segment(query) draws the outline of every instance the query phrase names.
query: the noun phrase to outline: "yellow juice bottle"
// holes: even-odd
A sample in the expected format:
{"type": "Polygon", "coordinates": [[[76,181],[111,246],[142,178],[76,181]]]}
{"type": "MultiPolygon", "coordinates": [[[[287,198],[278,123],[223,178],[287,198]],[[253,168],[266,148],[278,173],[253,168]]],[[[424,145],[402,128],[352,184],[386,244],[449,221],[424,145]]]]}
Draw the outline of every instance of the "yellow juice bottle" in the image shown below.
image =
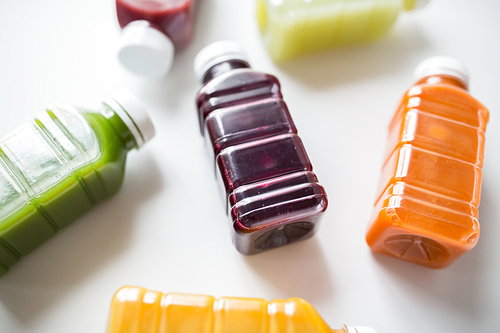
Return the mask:
{"type": "Polygon", "coordinates": [[[112,300],[107,333],[290,333],[294,332],[307,333],[377,333],[374,329],[361,326],[351,327],[345,326],[340,329],[331,329],[312,306],[304,300],[299,298],[290,298],[286,300],[274,300],[270,302],[263,299],[227,297],[215,298],[210,296],[174,293],[164,294],[138,287],[126,286],[117,291],[112,300]]]}
{"type": "Polygon", "coordinates": [[[257,0],[257,20],[267,48],[272,58],[276,61],[285,61],[306,54],[345,45],[371,41],[383,36],[392,26],[401,12],[413,10],[426,4],[429,0],[257,0]]]}

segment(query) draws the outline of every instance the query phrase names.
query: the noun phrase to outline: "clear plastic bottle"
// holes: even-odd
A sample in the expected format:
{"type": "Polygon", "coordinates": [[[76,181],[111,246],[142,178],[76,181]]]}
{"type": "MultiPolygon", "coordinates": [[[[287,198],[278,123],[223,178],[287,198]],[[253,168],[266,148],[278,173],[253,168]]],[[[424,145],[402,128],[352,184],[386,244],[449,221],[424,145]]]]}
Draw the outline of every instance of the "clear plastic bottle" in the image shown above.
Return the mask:
{"type": "Polygon", "coordinates": [[[327,195],[312,170],[312,166],[282,97],[278,80],[271,75],[251,70],[245,54],[237,44],[227,41],[219,41],[204,48],[195,59],[195,73],[204,85],[198,93],[197,102],[201,132],[205,135],[213,154],[220,181],[223,185],[234,230],[233,239],[238,250],[245,254],[252,254],[308,238],[315,232],[319,219],[327,207],[327,195]]]}
{"type": "Polygon", "coordinates": [[[429,0],[283,0],[279,1],[267,0],[257,0],[257,20],[266,46],[272,58],[276,61],[285,61],[302,55],[346,45],[376,40],[388,32],[402,11],[408,11],[425,5],[429,0]]]}
{"type": "Polygon", "coordinates": [[[63,104],[53,104],[32,121],[25,124],[4,137],[0,141],[0,275],[5,274],[11,266],[61,229],[89,210],[96,204],[116,193],[119,189],[122,183],[127,152],[134,148],[139,148],[154,136],[154,127],[145,110],[129,91],[119,91],[104,102],[100,110],[95,112],[84,110],[63,104]]]}
{"type": "Polygon", "coordinates": [[[425,60],[416,68],[414,86],[406,93],[389,126],[389,140],[372,221],[365,239],[372,250],[433,268],[442,268],[448,266],[476,245],[479,237],[478,208],[480,198],[485,131],[489,116],[488,109],[468,94],[468,73],[464,66],[453,58],[438,56],[425,60]]]}
{"type": "Polygon", "coordinates": [[[311,333],[377,333],[374,329],[362,326],[350,327],[345,326],[340,329],[331,329],[309,302],[299,298],[290,298],[286,300],[274,300],[270,302],[263,299],[227,297],[217,298],[210,296],[175,293],[164,294],[138,287],[127,286],[118,290],[115,294],[112,301],[108,323],[107,333],[158,333],[162,332],[175,333],[286,333],[290,332],[311,333]]]}
{"type": "Polygon", "coordinates": [[[198,0],[116,0],[116,9],[118,22],[122,30],[118,54],[118,58],[124,67],[137,74],[150,77],[162,77],[168,73],[173,63],[175,51],[186,46],[191,41],[194,23],[194,11],[198,0]]]}

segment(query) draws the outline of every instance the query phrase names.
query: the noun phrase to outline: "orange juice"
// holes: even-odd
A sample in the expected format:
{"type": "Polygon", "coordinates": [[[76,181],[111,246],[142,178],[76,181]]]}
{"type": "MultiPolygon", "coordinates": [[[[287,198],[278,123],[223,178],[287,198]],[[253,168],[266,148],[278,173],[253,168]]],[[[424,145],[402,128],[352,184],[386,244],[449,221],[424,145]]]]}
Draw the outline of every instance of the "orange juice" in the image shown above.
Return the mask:
{"type": "Polygon", "coordinates": [[[351,327],[345,326],[340,329],[331,329],[308,302],[299,298],[290,298],[286,300],[276,300],[269,302],[263,299],[251,298],[222,297],[217,299],[211,296],[174,293],[164,294],[138,287],[127,286],[118,290],[112,300],[107,333],[274,333],[289,332],[312,333],[377,333],[374,329],[361,326],[351,327]]]}
{"type": "Polygon", "coordinates": [[[445,268],[475,246],[479,237],[478,209],[480,198],[485,131],[489,116],[488,109],[468,94],[468,75],[466,69],[455,59],[444,57],[433,57],[422,62],[416,69],[415,85],[406,93],[389,126],[389,142],[381,177],[373,217],[366,236],[366,241],[373,251],[394,256],[412,262],[434,268],[445,268]]]}

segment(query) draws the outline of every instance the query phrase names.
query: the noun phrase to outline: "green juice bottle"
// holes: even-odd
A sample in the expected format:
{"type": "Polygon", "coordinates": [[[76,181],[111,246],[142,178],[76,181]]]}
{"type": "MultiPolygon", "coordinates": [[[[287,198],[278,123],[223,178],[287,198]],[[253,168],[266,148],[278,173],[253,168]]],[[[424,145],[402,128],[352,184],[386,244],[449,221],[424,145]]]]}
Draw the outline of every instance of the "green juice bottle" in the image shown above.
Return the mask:
{"type": "Polygon", "coordinates": [[[123,180],[126,155],[133,148],[139,148],[154,136],[154,127],[146,111],[129,91],[119,91],[110,98],[104,101],[100,110],[94,112],[80,109],[69,105],[53,104],[32,121],[27,123],[0,139],[0,276],[6,273],[11,266],[61,229],[89,210],[96,204],[118,192],[123,180]]]}
{"type": "Polygon", "coordinates": [[[430,0],[257,0],[257,20],[265,43],[272,58],[276,61],[285,61],[302,55],[345,45],[372,41],[384,35],[389,30],[396,20],[400,12],[412,10],[426,4],[430,0]]]}

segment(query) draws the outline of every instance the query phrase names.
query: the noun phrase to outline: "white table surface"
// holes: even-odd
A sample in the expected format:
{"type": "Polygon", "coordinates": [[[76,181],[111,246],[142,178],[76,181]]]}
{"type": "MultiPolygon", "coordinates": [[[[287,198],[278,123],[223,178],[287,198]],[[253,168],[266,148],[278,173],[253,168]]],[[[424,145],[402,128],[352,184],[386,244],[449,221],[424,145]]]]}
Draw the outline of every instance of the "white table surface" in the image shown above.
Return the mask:
{"type": "Polygon", "coordinates": [[[177,54],[171,74],[163,80],[147,80],[128,73],[116,60],[115,46],[119,33],[112,0],[88,0],[2,1],[0,8],[0,137],[30,119],[52,101],[62,101],[89,108],[98,108],[100,101],[119,88],[128,88],[146,105],[156,126],[157,136],[140,151],[130,152],[124,185],[118,195],[101,204],[13,266],[0,281],[0,332],[104,332],[111,298],[119,287],[129,284],[166,292],[183,292],[227,296],[261,297],[267,299],[301,297],[309,301],[335,329],[344,323],[372,326],[380,333],[500,332],[500,161],[500,92],[500,1],[432,0],[425,9],[401,15],[390,34],[378,42],[315,55],[278,66],[266,54],[255,20],[253,0],[201,0],[193,42],[177,54]],[[438,54],[455,55],[471,69],[471,93],[492,111],[487,131],[480,213],[481,237],[477,246],[448,269],[434,270],[370,252],[363,237],[372,211],[386,140],[388,123],[402,94],[410,86],[413,69],[422,58],[438,54]],[[328,192],[330,204],[318,234],[310,240],[248,257],[238,253],[231,242],[230,229],[199,131],[194,101],[199,86],[191,69],[194,56],[205,44],[220,39],[239,39],[247,49],[253,68],[276,75],[280,79],[284,96],[319,179],[328,192]]]}

